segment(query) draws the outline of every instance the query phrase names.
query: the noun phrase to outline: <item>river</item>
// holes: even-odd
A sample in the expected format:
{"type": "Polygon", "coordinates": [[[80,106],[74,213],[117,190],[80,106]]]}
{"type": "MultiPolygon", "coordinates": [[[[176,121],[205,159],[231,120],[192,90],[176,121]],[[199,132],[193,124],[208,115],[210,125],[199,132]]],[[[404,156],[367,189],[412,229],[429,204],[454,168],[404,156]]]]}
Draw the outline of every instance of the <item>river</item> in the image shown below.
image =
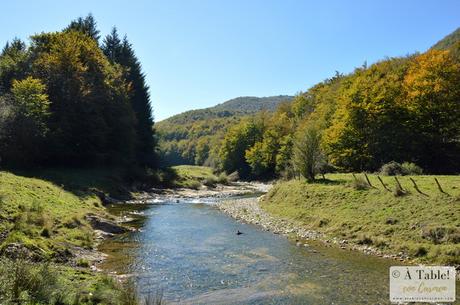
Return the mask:
{"type": "Polygon", "coordinates": [[[137,204],[116,205],[109,208],[111,212],[118,215],[133,218],[130,225],[140,228],[139,232],[133,232],[107,240],[99,248],[109,255],[101,267],[108,271],[133,277],[142,295],[161,291],[166,304],[388,304],[388,267],[396,262],[336,248],[329,248],[313,243],[300,247],[286,238],[263,230],[256,226],[240,223],[218,210],[211,199],[195,199],[187,201],[170,200],[153,204],[137,204]],[[242,234],[237,236],[238,229],[242,234]]]}

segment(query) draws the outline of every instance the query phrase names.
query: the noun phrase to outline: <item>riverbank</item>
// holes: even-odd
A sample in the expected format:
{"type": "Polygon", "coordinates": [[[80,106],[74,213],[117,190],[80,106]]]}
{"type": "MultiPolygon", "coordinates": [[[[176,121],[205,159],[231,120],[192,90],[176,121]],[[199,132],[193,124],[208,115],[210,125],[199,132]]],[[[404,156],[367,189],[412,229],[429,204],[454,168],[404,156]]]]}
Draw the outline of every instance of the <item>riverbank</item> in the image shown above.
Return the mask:
{"type": "Polygon", "coordinates": [[[370,246],[350,245],[347,240],[341,240],[337,238],[330,238],[325,234],[318,231],[308,229],[297,222],[290,220],[273,216],[260,207],[260,202],[263,196],[256,198],[248,198],[231,200],[227,200],[218,205],[219,209],[234,218],[243,222],[260,226],[265,230],[277,234],[283,235],[290,239],[295,239],[297,246],[309,247],[308,242],[312,240],[318,241],[323,243],[327,246],[335,245],[343,249],[355,250],[363,252],[366,254],[387,258],[392,258],[401,261],[407,260],[408,256],[393,254],[394,255],[384,254],[370,246]]]}
{"type": "MultiPolygon", "coordinates": [[[[253,199],[230,201],[218,206],[224,211],[234,217],[243,221],[260,225],[268,230],[298,239],[316,239],[330,245],[335,244],[341,248],[361,251],[373,255],[418,263],[433,263],[459,266],[460,262],[459,227],[460,206],[458,200],[459,190],[456,185],[460,182],[459,176],[442,176],[438,177],[445,193],[439,191],[432,176],[421,176],[413,177],[425,195],[420,194],[410,188],[410,177],[399,177],[405,194],[394,194],[383,189],[375,176],[368,176],[373,187],[357,190],[353,188],[353,176],[344,174],[327,176],[330,180],[313,184],[297,181],[280,182],[258,201],[253,199]]],[[[383,177],[384,182],[390,188],[396,183],[393,177],[383,177]]]]}
{"type": "Polygon", "coordinates": [[[31,302],[39,299],[47,303],[63,298],[66,304],[79,300],[100,300],[114,303],[111,297],[121,299],[125,289],[116,281],[96,270],[95,265],[103,259],[104,255],[96,249],[101,239],[129,230],[119,224],[120,220],[106,212],[104,205],[115,196],[119,198],[128,198],[129,194],[118,171],[105,169],[95,170],[85,170],[56,169],[33,172],[0,172],[0,282],[13,284],[0,287],[0,302],[7,302],[15,290],[30,297],[31,302]],[[54,283],[41,286],[33,284],[36,278],[41,278],[40,282],[54,283]],[[46,290],[46,296],[34,296],[41,293],[46,290]],[[11,276],[16,273],[21,274],[21,278],[11,276]],[[110,300],[106,298],[111,295],[110,300]]]}

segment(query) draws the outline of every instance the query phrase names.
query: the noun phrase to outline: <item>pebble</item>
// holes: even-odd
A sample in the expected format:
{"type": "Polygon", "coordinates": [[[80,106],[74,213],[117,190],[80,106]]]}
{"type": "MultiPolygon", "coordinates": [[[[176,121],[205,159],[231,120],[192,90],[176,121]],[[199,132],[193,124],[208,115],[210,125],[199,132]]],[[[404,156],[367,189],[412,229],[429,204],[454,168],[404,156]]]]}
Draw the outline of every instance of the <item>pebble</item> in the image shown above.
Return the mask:
{"type": "MultiPolygon", "coordinates": [[[[401,251],[396,255],[390,255],[381,253],[380,251],[369,246],[355,245],[346,246],[350,243],[345,239],[340,239],[336,238],[326,239],[324,234],[318,232],[297,227],[297,225],[283,219],[278,219],[270,215],[260,208],[257,198],[246,198],[244,199],[237,199],[224,201],[216,206],[221,210],[237,220],[247,223],[260,225],[265,231],[270,231],[274,234],[289,235],[295,233],[299,237],[295,240],[296,246],[301,247],[301,246],[308,247],[308,244],[304,244],[299,240],[319,240],[323,242],[326,247],[330,247],[336,244],[342,249],[360,250],[367,255],[374,255],[403,261],[409,257],[401,251]]],[[[314,253],[318,253],[315,249],[310,251],[314,253]]]]}

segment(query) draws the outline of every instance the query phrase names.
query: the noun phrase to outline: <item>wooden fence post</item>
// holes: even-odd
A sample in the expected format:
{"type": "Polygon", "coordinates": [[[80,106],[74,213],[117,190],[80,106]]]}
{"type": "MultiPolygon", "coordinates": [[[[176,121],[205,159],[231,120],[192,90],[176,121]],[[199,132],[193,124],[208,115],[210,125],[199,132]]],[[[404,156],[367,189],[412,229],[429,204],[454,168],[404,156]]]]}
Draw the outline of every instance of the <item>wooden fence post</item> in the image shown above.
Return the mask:
{"type": "Polygon", "coordinates": [[[397,184],[399,187],[403,192],[405,191],[399,181],[397,177],[395,176],[394,175],[395,181],[396,179],[397,184]]]}
{"type": "Polygon", "coordinates": [[[367,181],[367,182],[371,188],[375,188],[371,183],[366,173],[364,173],[365,177],[367,181]]]}
{"type": "Polygon", "coordinates": [[[446,194],[447,194],[442,188],[439,182],[435,176],[434,179],[437,185],[440,192],[446,194]]]}
{"type": "Polygon", "coordinates": [[[422,192],[418,187],[414,179],[410,177],[409,178],[412,182],[416,191],[421,194],[425,196],[429,196],[428,195],[422,192]]]}
{"type": "Polygon", "coordinates": [[[380,177],[380,176],[377,175],[378,180],[380,181],[385,190],[389,191],[390,193],[391,191],[383,181],[380,177]]]}

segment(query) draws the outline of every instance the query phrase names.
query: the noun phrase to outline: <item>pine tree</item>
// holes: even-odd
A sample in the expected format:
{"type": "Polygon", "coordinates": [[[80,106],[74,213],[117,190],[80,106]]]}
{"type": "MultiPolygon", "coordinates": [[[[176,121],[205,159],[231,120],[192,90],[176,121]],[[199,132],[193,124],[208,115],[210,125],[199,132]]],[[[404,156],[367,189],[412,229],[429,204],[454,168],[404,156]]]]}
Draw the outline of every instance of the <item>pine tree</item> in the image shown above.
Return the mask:
{"type": "Polygon", "coordinates": [[[106,37],[102,48],[106,56],[114,63],[119,64],[125,68],[125,77],[130,85],[129,98],[136,117],[136,154],[137,160],[140,165],[151,166],[155,165],[155,152],[156,143],[154,135],[152,109],[150,103],[149,89],[145,81],[145,75],[142,71],[141,64],[136,56],[132,46],[126,37],[121,41],[118,35],[116,28],[113,28],[111,34],[106,37]]]}
{"type": "Polygon", "coordinates": [[[84,18],[80,17],[76,20],[73,20],[70,24],[65,30],[65,31],[76,30],[81,32],[87,35],[92,38],[98,42],[100,37],[99,33],[100,33],[98,29],[97,28],[97,23],[93,15],[90,13],[84,18]]]}

